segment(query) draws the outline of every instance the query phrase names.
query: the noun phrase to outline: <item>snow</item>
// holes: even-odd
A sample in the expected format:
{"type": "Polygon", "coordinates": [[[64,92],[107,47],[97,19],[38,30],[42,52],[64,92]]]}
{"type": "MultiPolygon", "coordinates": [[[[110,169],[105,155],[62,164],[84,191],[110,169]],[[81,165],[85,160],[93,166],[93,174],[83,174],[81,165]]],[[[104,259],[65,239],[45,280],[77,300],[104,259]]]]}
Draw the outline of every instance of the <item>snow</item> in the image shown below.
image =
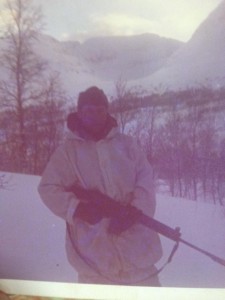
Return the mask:
{"type": "MultiPolygon", "coordinates": [[[[181,227],[182,239],[191,243],[213,254],[225,259],[225,208],[201,202],[197,202],[160,195],[158,195],[158,202],[156,218],[162,222],[174,228],[178,226],[181,227]]],[[[162,283],[166,286],[193,287],[221,288],[225,286],[225,267],[216,263],[208,257],[181,243],[172,261],[162,273],[160,277],[162,283]]],[[[169,252],[169,244],[171,248],[174,243],[165,238],[161,238],[163,244],[164,254],[169,252]]]]}
{"type": "MultiPolygon", "coordinates": [[[[66,282],[76,282],[77,277],[76,273],[67,261],[64,246],[65,225],[62,219],[55,216],[44,206],[37,192],[37,186],[40,180],[39,176],[5,173],[1,173],[6,175],[4,188],[0,188],[0,235],[1,239],[0,252],[0,279],[11,279],[66,282]]],[[[201,202],[195,202],[183,199],[173,198],[162,193],[157,195],[157,209],[155,218],[174,228],[178,226],[181,228],[182,238],[187,241],[205,250],[225,259],[225,208],[201,202]]],[[[225,288],[225,268],[204,255],[181,243],[172,261],[159,275],[162,285],[166,287],[191,287],[214,288],[225,288]]],[[[164,254],[162,260],[156,265],[161,266],[166,262],[175,242],[161,236],[164,254]]]]}
{"type": "Polygon", "coordinates": [[[153,34],[146,34],[128,37],[123,36],[119,37],[104,37],[92,38],[81,44],[74,42],[60,42],[50,37],[43,35],[39,35],[38,42],[34,44],[34,48],[35,52],[48,62],[50,69],[59,72],[62,84],[67,93],[71,96],[76,96],[80,91],[85,89],[90,86],[95,85],[102,87],[108,93],[112,96],[112,91],[116,81],[121,78],[126,81],[136,78],[139,79],[152,73],[163,65],[166,59],[184,43],[174,40],[160,37],[153,34]]]}
{"type": "Polygon", "coordinates": [[[141,34],[143,35],[131,36],[117,36],[93,38],[80,45],[80,58],[87,62],[87,64],[92,68],[95,75],[100,78],[105,79],[105,78],[112,81],[117,81],[120,77],[126,80],[139,79],[149,75],[159,69],[170,55],[176,51],[183,43],[175,40],[165,38],[152,34],[141,34]]]}
{"type": "MultiPolygon", "coordinates": [[[[96,85],[103,88],[111,96],[113,96],[113,89],[115,86],[115,82],[122,78],[123,80],[128,81],[136,78],[138,81],[142,78],[152,73],[160,68],[171,54],[180,47],[183,43],[178,41],[157,36],[153,34],[149,34],[127,37],[123,36],[119,37],[101,37],[88,40],[82,44],[76,42],[60,42],[47,35],[39,34],[38,39],[34,41],[33,48],[35,53],[47,63],[46,78],[50,72],[58,72],[61,80],[62,86],[66,93],[71,97],[76,97],[79,92],[91,86],[96,85]]],[[[6,79],[5,72],[0,65],[0,78],[6,79]]],[[[4,40],[0,40],[0,52],[4,47],[4,40]]]]}
{"type": "Polygon", "coordinates": [[[74,281],[76,280],[76,274],[70,266],[66,259],[64,247],[64,236],[65,226],[63,221],[55,216],[44,206],[39,197],[37,190],[37,186],[40,179],[38,176],[29,176],[17,174],[6,174],[10,181],[9,185],[6,185],[6,189],[0,189],[0,234],[1,238],[0,255],[0,278],[28,280],[74,281]]]}

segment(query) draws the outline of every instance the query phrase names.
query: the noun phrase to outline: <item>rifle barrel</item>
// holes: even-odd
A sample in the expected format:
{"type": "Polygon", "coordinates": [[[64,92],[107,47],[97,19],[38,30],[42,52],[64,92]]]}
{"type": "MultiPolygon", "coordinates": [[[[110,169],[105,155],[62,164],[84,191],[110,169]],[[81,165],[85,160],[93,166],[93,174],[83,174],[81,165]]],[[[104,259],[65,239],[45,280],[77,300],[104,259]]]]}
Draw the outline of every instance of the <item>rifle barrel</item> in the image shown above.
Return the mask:
{"type": "Polygon", "coordinates": [[[196,246],[180,238],[179,241],[196,250],[199,252],[204,254],[209,257],[216,262],[224,266],[225,266],[225,260],[211,253],[196,246]]]}
{"type": "Polygon", "coordinates": [[[144,214],[142,214],[140,221],[140,223],[161,234],[172,240],[177,241],[179,240],[181,234],[180,233],[179,228],[174,229],[152,218],[144,214]]]}
{"type": "Polygon", "coordinates": [[[184,240],[180,237],[181,235],[179,229],[180,228],[174,229],[170,227],[144,214],[143,214],[140,221],[142,224],[159,233],[167,237],[168,238],[178,242],[180,242],[209,257],[214,261],[224,266],[225,266],[225,260],[213,254],[194,245],[184,240]]]}

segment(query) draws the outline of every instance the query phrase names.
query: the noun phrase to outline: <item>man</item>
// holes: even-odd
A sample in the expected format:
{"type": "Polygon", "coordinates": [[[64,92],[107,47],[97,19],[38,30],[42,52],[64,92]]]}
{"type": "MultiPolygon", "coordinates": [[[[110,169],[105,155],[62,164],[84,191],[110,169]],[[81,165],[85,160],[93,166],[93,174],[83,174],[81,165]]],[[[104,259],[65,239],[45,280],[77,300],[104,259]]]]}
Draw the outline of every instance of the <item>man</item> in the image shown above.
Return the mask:
{"type": "Polygon", "coordinates": [[[140,149],[131,137],[119,133],[116,121],[108,112],[108,100],[103,91],[96,87],[91,87],[85,91],[80,93],[78,99],[77,112],[69,115],[67,121],[67,125],[70,131],[64,144],[57,149],[51,158],[42,177],[39,187],[39,192],[45,204],[58,216],[64,219],[67,224],[66,246],[68,259],[71,264],[78,272],[78,281],[82,283],[160,286],[157,274],[157,270],[154,265],[162,256],[161,244],[158,235],[151,230],[138,223],[141,211],[152,217],[155,210],[155,198],[151,167],[140,149]],[[110,204],[116,204],[115,209],[110,204]]]}

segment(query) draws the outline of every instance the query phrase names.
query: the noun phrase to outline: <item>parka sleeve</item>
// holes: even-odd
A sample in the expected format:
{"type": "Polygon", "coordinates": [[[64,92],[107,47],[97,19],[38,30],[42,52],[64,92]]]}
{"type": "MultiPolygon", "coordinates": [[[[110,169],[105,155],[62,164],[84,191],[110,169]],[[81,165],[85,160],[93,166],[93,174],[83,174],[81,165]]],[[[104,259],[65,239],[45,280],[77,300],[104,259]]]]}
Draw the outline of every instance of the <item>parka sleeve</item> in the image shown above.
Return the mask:
{"type": "Polygon", "coordinates": [[[67,157],[65,149],[61,146],[55,151],[45,169],[38,187],[38,191],[45,205],[56,215],[62,218],[68,222],[72,224],[72,218],[78,204],[78,200],[72,192],[68,192],[66,189],[76,182],[76,177],[73,171],[72,166],[67,157]]]}
{"type": "Polygon", "coordinates": [[[136,168],[136,177],[134,193],[133,205],[134,205],[140,209],[146,214],[152,217],[154,215],[156,208],[156,202],[154,182],[153,175],[153,171],[152,167],[147,159],[145,154],[141,148],[141,147],[137,145],[134,141],[133,148],[135,158],[136,168]]]}

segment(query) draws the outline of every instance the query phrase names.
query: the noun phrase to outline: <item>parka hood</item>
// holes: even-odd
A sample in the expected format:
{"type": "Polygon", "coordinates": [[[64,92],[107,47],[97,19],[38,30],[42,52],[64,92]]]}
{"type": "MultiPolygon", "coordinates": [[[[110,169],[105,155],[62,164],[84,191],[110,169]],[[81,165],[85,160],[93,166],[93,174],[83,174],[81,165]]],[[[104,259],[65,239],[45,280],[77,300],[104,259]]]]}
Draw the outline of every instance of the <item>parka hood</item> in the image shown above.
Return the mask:
{"type": "Polygon", "coordinates": [[[79,119],[78,116],[77,112],[72,112],[74,113],[70,113],[67,117],[67,127],[73,135],[69,134],[70,138],[71,137],[73,136],[81,139],[98,141],[105,138],[112,130],[118,128],[118,125],[116,119],[112,117],[112,116],[108,114],[107,121],[105,126],[103,130],[99,134],[95,135],[92,134],[85,129],[79,119]]]}

